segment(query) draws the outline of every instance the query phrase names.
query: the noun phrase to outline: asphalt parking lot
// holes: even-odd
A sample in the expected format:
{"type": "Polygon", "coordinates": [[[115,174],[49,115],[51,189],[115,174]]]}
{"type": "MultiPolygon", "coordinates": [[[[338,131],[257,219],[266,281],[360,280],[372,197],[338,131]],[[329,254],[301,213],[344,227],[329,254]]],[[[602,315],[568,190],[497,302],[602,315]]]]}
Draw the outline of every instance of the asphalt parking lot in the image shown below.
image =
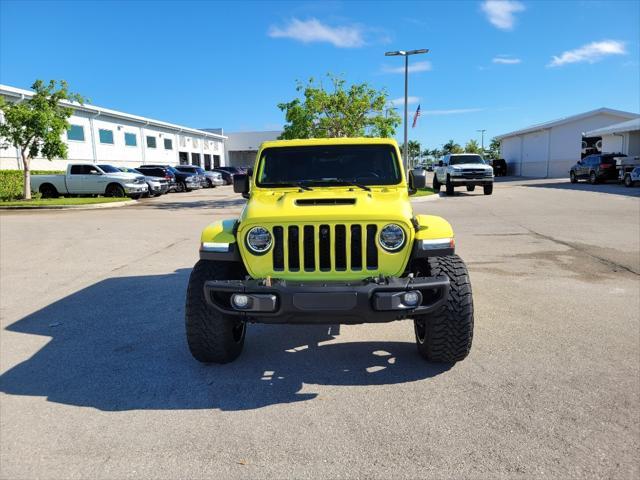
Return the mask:
{"type": "Polygon", "coordinates": [[[132,206],[100,210],[17,212],[0,214],[0,314],[0,473],[2,478],[363,478],[533,478],[639,478],[640,466],[640,190],[613,185],[594,186],[549,180],[519,181],[502,180],[489,197],[477,191],[415,203],[416,212],[442,215],[454,225],[458,252],[468,263],[474,291],[476,326],[471,356],[454,367],[425,363],[415,351],[412,326],[408,321],[379,325],[343,326],[250,326],[243,356],[227,366],[202,366],[190,357],[184,337],[183,306],[190,267],[196,262],[200,230],[215,218],[235,216],[244,202],[227,187],[153,199],[132,206]]]}

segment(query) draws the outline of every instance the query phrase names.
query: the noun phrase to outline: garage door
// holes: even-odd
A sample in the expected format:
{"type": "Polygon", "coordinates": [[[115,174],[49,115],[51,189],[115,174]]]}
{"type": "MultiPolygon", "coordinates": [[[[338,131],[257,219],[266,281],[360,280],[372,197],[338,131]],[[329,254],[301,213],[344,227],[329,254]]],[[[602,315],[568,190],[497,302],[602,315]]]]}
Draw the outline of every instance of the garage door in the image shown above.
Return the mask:
{"type": "Polygon", "coordinates": [[[533,177],[545,177],[547,173],[547,162],[549,147],[549,135],[548,131],[543,131],[524,135],[523,141],[522,176],[533,177]]]}

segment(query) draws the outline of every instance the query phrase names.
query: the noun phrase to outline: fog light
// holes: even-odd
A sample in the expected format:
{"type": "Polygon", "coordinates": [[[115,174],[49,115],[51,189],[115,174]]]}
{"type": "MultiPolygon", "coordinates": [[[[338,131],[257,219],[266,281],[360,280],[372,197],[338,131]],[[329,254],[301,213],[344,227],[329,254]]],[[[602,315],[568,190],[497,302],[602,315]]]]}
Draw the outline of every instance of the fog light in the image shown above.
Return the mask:
{"type": "Polygon", "coordinates": [[[408,307],[415,307],[419,305],[421,303],[422,297],[419,291],[408,291],[410,292],[406,292],[403,296],[403,303],[408,307]]]}
{"type": "Polygon", "coordinates": [[[231,298],[232,305],[236,308],[241,309],[246,308],[249,303],[249,298],[247,295],[239,294],[234,294],[231,298]]]}

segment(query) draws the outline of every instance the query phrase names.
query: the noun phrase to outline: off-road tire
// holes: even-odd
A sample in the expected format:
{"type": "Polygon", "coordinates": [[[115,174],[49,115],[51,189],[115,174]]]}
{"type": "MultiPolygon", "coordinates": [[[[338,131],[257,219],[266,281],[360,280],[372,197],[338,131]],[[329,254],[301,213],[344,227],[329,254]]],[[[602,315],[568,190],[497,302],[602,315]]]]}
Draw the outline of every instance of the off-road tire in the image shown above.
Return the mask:
{"type": "Polygon", "coordinates": [[[578,181],[576,175],[574,171],[572,171],[574,170],[570,171],[570,182],[575,184],[578,181]]]}
{"type": "Polygon", "coordinates": [[[594,185],[598,183],[598,180],[595,172],[591,171],[593,172],[590,172],[589,181],[590,184],[594,185]]]}
{"type": "Polygon", "coordinates": [[[470,351],[473,337],[474,315],[471,285],[466,266],[461,258],[455,254],[451,256],[433,257],[428,259],[428,268],[430,276],[447,276],[450,281],[450,287],[446,303],[435,312],[415,318],[414,323],[417,348],[421,356],[430,361],[435,362],[453,363],[465,359],[470,351]]]}
{"type": "Polygon", "coordinates": [[[454,195],[454,186],[450,179],[451,178],[447,176],[446,183],[446,194],[450,196],[454,195]]]}
{"type": "Polygon", "coordinates": [[[490,185],[484,185],[483,187],[484,195],[491,195],[493,191],[493,184],[488,184],[490,185]]]}
{"type": "Polygon", "coordinates": [[[222,314],[207,303],[204,296],[204,283],[209,280],[224,280],[243,279],[245,275],[244,267],[240,264],[232,262],[219,262],[200,260],[195,265],[190,276],[188,285],[185,309],[185,321],[187,341],[190,352],[195,359],[204,363],[229,363],[238,357],[242,351],[245,339],[246,323],[237,316],[222,314]]]}
{"type": "Polygon", "coordinates": [[[467,184],[466,189],[468,192],[473,192],[475,189],[475,185],[468,185],[467,184]]]}
{"type": "Polygon", "coordinates": [[[440,192],[441,186],[441,185],[438,180],[436,175],[434,172],[433,183],[433,189],[436,193],[440,192]]]}

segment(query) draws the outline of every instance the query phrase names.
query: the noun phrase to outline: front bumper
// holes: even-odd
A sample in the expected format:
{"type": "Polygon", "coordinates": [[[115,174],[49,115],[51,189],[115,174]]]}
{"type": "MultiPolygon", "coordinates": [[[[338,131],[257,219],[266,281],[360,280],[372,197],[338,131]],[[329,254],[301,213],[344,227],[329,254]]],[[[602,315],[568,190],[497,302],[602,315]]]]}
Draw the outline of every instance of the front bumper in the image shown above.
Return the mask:
{"type": "Polygon", "coordinates": [[[474,177],[454,176],[450,176],[451,183],[454,185],[488,185],[494,183],[494,176],[478,176],[474,177]]]}
{"type": "Polygon", "coordinates": [[[449,277],[430,277],[369,279],[357,282],[297,282],[281,280],[245,280],[217,280],[207,281],[204,286],[204,293],[208,304],[222,313],[244,317],[250,321],[265,323],[276,323],[353,324],[373,322],[386,322],[431,313],[445,303],[449,289],[449,277]],[[403,303],[404,293],[419,291],[420,301],[417,306],[409,307],[403,303]],[[250,298],[249,307],[242,309],[233,306],[232,298],[236,294],[241,294],[250,298]]]}
{"type": "Polygon", "coordinates": [[[125,192],[128,194],[146,193],[148,191],[148,187],[146,183],[142,184],[125,184],[124,187],[125,192]]]}

